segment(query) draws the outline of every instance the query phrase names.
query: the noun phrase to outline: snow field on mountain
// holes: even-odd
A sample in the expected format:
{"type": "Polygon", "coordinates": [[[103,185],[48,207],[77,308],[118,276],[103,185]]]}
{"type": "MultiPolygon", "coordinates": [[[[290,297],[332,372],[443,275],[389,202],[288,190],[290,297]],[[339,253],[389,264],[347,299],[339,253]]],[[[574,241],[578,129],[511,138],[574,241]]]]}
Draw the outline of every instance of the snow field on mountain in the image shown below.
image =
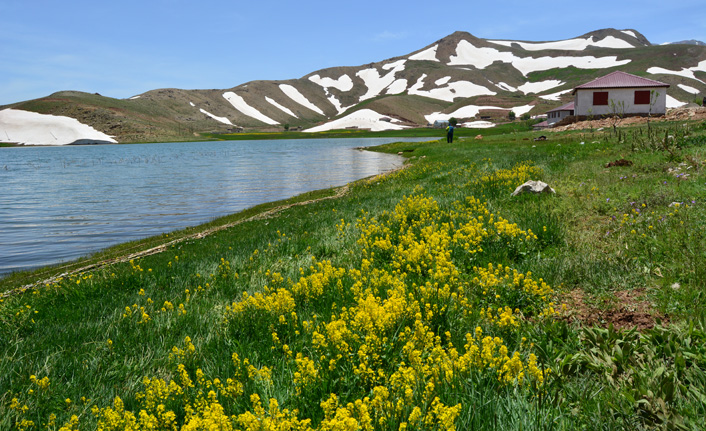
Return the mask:
{"type": "Polygon", "coordinates": [[[399,61],[383,65],[382,68],[390,71],[382,76],[376,68],[365,69],[360,71],[355,75],[363,80],[368,90],[364,95],[360,97],[359,101],[364,101],[379,95],[387,88],[396,81],[395,75],[396,73],[404,70],[406,60],[399,60],[399,61]]]}
{"type": "Polygon", "coordinates": [[[700,82],[706,84],[704,81],[696,77],[694,73],[698,71],[702,72],[706,72],[706,60],[699,62],[696,66],[688,68],[683,68],[678,71],[671,70],[659,67],[651,67],[647,69],[647,73],[654,74],[668,74],[680,76],[692,79],[700,82]]]}
{"type": "Polygon", "coordinates": [[[666,106],[668,109],[681,107],[682,106],[686,105],[686,103],[680,101],[669,95],[666,95],[666,106]]]}
{"type": "Polygon", "coordinates": [[[411,60],[416,60],[418,61],[423,60],[439,62],[436,56],[438,45],[435,45],[431,47],[407,58],[411,60]]]}
{"type": "Polygon", "coordinates": [[[479,120],[481,121],[474,121],[462,123],[461,126],[465,128],[490,128],[495,127],[495,124],[491,122],[487,121],[479,120]]]}
{"type": "Polygon", "coordinates": [[[203,109],[200,109],[200,112],[221,123],[229,125],[233,125],[231,121],[228,118],[224,117],[220,117],[213,114],[203,109]]]}
{"type": "Polygon", "coordinates": [[[468,81],[462,81],[448,82],[451,77],[445,77],[437,80],[434,84],[446,83],[445,87],[434,88],[430,90],[421,90],[424,85],[424,81],[427,75],[423,74],[414,85],[409,88],[408,94],[413,95],[417,95],[446,101],[453,102],[455,98],[464,98],[482,95],[495,95],[497,93],[487,88],[468,81]]]}
{"type": "Polygon", "coordinates": [[[683,84],[677,84],[677,86],[683,90],[692,94],[699,94],[700,92],[699,90],[693,87],[688,86],[683,84]]]}
{"type": "Polygon", "coordinates": [[[321,115],[325,115],[321,109],[311,102],[293,86],[285,84],[282,84],[278,86],[282,92],[289,97],[294,101],[299,104],[321,115]]]}
{"type": "Polygon", "coordinates": [[[445,113],[437,112],[424,116],[428,123],[433,123],[438,120],[445,121],[453,117],[456,118],[474,118],[482,110],[504,110],[509,112],[513,111],[518,117],[530,111],[535,106],[531,105],[524,105],[511,108],[505,108],[494,106],[488,106],[468,105],[458,109],[455,111],[447,114],[445,113]]]}
{"type": "Polygon", "coordinates": [[[631,59],[617,61],[617,56],[596,57],[592,56],[570,57],[561,56],[555,57],[546,56],[537,58],[529,57],[519,57],[510,52],[502,51],[488,47],[477,47],[465,40],[461,40],[457,46],[456,55],[452,55],[448,64],[461,66],[466,65],[474,66],[478,69],[484,69],[497,61],[510,64],[525,76],[531,72],[571,66],[578,68],[591,69],[615,67],[629,63],[631,59]]]}
{"type": "Polygon", "coordinates": [[[561,95],[568,93],[572,91],[572,89],[566,89],[568,90],[564,90],[546,95],[540,95],[539,97],[546,100],[555,101],[559,101],[561,95]]]}
{"type": "Polygon", "coordinates": [[[392,118],[391,121],[383,121],[382,118],[389,118],[370,109],[364,109],[354,112],[344,117],[340,118],[319,126],[304,130],[304,132],[319,132],[337,129],[353,128],[368,129],[372,131],[393,130],[408,128],[405,126],[393,123],[400,121],[392,118]]]}
{"type": "Polygon", "coordinates": [[[516,88],[523,92],[524,94],[539,93],[565,84],[566,83],[558,80],[544,80],[546,81],[534,82],[528,82],[516,88]]]}
{"type": "Polygon", "coordinates": [[[635,47],[629,43],[613,36],[608,36],[596,42],[592,36],[587,39],[581,38],[549,42],[523,42],[515,41],[489,40],[489,42],[507,47],[511,47],[512,44],[516,44],[528,51],[534,51],[554,49],[555,50],[570,50],[577,51],[584,50],[589,47],[596,47],[620,49],[633,48],[635,47]]]}
{"type": "Polygon", "coordinates": [[[49,115],[14,109],[0,110],[0,142],[7,142],[25,145],[68,145],[80,140],[84,140],[117,143],[112,137],[74,119],[69,117],[49,115]]]}
{"type": "Polygon", "coordinates": [[[291,110],[285,107],[269,97],[265,97],[265,100],[269,103],[281,110],[287,114],[296,118],[298,118],[291,110]]]}
{"type": "Polygon", "coordinates": [[[317,74],[309,77],[308,79],[326,89],[331,88],[335,88],[343,92],[350,91],[354,85],[351,77],[345,74],[341,75],[338,79],[334,79],[327,77],[323,78],[317,74]]]}
{"type": "Polygon", "coordinates": [[[251,117],[270,125],[276,125],[280,124],[280,123],[266,116],[260,112],[256,109],[247,104],[243,98],[233,92],[225,92],[223,96],[232,106],[243,114],[251,117]]]}

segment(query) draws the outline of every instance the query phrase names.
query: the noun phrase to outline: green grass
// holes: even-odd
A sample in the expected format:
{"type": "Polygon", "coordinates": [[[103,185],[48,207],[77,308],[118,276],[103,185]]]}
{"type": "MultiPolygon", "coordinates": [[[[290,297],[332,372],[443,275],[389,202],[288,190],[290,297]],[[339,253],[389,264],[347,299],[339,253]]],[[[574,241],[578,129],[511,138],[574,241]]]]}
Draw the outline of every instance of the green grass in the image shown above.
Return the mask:
{"type": "MultiPolygon", "coordinates": [[[[234,352],[258,368],[269,367],[272,380],[242,376],[243,396],[217,396],[227,415],[242,415],[253,409],[249,395],[258,394],[266,407],[272,398],[318,427],[328,420],[321,404],[336,392],[341,406],[373,396],[375,387],[352,368],[371,356],[352,352],[332,374],[321,365],[319,381],[302,393],[296,393],[296,362],[282,353],[283,346],[318,361],[318,351],[302,322],[332,322],[344,316],[343,308],[361,310],[349,288],[359,281],[352,271],[326,284],[321,296],[296,295],[296,319],[282,321],[254,307],[244,319],[226,308],[248,295],[288,287],[304,276],[319,276],[311,258],[350,271],[359,269],[363,258],[371,259],[379,272],[393,274],[396,255],[378,244],[374,259],[359,240],[369,226],[391,226],[390,238],[403,244],[402,233],[413,232],[419,242],[426,232],[443,227],[453,230],[464,224],[458,205],[474,195],[490,212],[536,234],[537,240],[484,240],[481,253],[469,254],[457,246],[448,252],[459,273],[450,289],[470,301],[470,313],[462,315],[453,301],[427,300],[439,310],[422,318],[430,332],[443,338],[447,332],[461,354],[466,335],[480,326],[526,360],[532,352],[541,368],[552,368],[544,384],[501,383],[492,367],[456,374],[447,381],[434,380],[433,394],[447,406],[461,405],[455,419],[456,429],[699,429],[706,409],[706,277],[701,262],[706,261],[706,208],[703,201],[706,131],[702,125],[662,124],[648,136],[646,131],[552,133],[546,142],[532,142],[533,134],[511,125],[482,132],[484,140],[474,140],[475,130],[455,142],[393,143],[376,150],[409,156],[411,167],[387,177],[355,182],[344,196],[286,208],[266,217],[253,217],[277,206],[331,196],[334,191],[320,191],[284,202],[263,205],[197,228],[120,246],[69,266],[13,275],[0,282],[2,292],[78,267],[155,246],[213,227],[253,218],[200,239],[189,238],[168,247],[166,251],[129,262],[118,262],[5,298],[0,303],[0,428],[56,429],[76,415],[82,429],[96,428],[97,418],[90,409],[110,407],[118,395],[135,415],[142,409],[143,377],[179,382],[178,361],[195,381],[197,368],[203,370],[206,380],[184,395],[193,406],[199,391],[218,378],[223,382],[243,370],[231,357],[234,352]],[[557,311],[565,300],[569,307],[550,318],[538,317],[546,303],[524,292],[500,286],[488,297],[477,289],[478,268],[501,264],[549,283],[557,311]],[[534,178],[550,183],[557,194],[511,197],[519,165],[527,161],[534,178]],[[478,313],[481,307],[509,305],[520,309],[517,328],[492,325],[478,313]],[[663,324],[635,331],[614,328],[616,311],[663,324]],[[575,319],[581,305],[605,320],[596,328],[575,319]],[[438,223],[426,220],[421,197],[434,199],[438,223]],[[624,303],[624,292],[642,292],[645,303],[624,303]],[[413,202],[403,223],[393,216],[405,202],[413,202]],[[606,163],[623,158],[633,161],[631,166],[606,168],[606,163]],[[46,390],[30,380],[31,375],[51,381],[46,390]],[[583,294],[583,305],[569,301],[575,292],[583,294]],[[194,353],[186,353],[186,336],[194,342],[194,353]],[[140,324],[142,306],[151,319],[140,324]],[[659,143],[665,133],[678,138],[659,143]],[[272,344],[273,329],[282,342],[272,344]],[[160,312],[165,300],[174,307],[160,312]],[[55,426],[48,425],[52,414],[56,415],[55,426]]],[[[390,375],[410,361],[403,353],[405,327],[415,325],[415,318],[407,316],[388,335],[373,351],[382,352],[377,367],[390,375]]],[[[397,429],[416,403],[426,400],[424,382],[395,418],[373,424],[374,429],[397,429]]],[[[434,279],[429,273],[405,270],[404,284],[421,286],[434,279]]],[[[189,417],[180,398],[165,401],[181,425],[189,417]]],[[[361,285],[375,290],[381,299],[390,298],[372,275],[361,285]]],[[[425,351],[429,358],[448,348],[425,351]]],[[[417,404],[430,415],[430,404],[417,404]]],[[[432,251],[431,236],[424,250],[432,251]]]]}
{"type": "MultiPolygon", "coordinates": [[[[294,131],[288,132],[233,133],[223,134],[203,134],[202,136],[213,139],[226,140],[257,140],[290,139],[348,138],[364,138],[387,137],[398,138],[413,137],[417,138],[422,137],[445,139],[446,135],[445,129],[425,128],[410,128],[412,129],[393,130],[374,132],[368,130],[356,129],[335,130],[315,133],[294,131]]],[[[517,121],[518,122],[503,124],[489,129],[455,128],[454,138],[473,137],[478,135],[489,136],[502,134],[526,132],[531,130],[531,126],[527,122],[517,121]]]]}

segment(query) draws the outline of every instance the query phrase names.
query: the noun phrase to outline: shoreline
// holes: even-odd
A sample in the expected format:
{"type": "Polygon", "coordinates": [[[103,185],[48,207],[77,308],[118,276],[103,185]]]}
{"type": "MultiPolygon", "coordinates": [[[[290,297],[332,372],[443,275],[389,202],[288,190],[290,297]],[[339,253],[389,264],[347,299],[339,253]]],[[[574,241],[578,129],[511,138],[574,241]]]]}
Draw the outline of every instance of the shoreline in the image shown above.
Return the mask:
{"type": "MultiPolygon", "coordinates": [[[[215,233],[248,222],[269,218],[292,207],[307,205],[327,200],[341,198],[347,194],[351,185],[362,182],[369,182],[405,169],[411,166],[407,157],[399,156],[404,158],[403,164],[398,168],[392,169],[339,186],[305,192],[285,199],[261,203],[234,213],[218,217],[209,222],[181,229],[115,245],[78,258],[71,261],[0,275],[0,287],[7,283],[12,285],[12,278],[33,278],[32,274],[45,272],[53,274],[49,276],[39,275],[39,280],[8,288],[0,292],[1,299],[21,294],[36,287],[50,283],[64,277],[98,269],[114,264],[127,262],[132,259],[144,257],[163,252],[171,246],[185,241],[202,239],[215,233]],[[158,240],[177,235],[177,238],[164,242],[158,240]],[[118,251],[126,247],[126,251],[118,251]],[[61,271],[67,267],[69,271],[61,271]],[[99,259],[92,263],[93,258],[99,259]],[[322,194],[325,196],[315,197],[322,194]],[[137,249],[141,250],[128,252],[137,249]],[[117,252],[117,256],[112,255],[117,252]]],[[[361,151],[381,152],[374,149],[388,144],[375,147],[360,147],[355,149],[361,151]]]]}

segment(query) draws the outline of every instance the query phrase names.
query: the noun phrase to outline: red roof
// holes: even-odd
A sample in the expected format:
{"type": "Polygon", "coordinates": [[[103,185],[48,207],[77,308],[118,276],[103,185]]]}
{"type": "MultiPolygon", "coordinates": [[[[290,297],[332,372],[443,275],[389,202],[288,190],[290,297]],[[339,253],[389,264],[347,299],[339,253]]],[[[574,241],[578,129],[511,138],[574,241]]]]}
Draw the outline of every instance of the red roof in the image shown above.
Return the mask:
{"type": "Polygon", "coordinates": [[[575,109],[573,100],[572,102],[566,104],[557,108],[548,111],[546,112],[565,111],[570,111],[575,109]]]}
{"type": "Polygon", "coordinates": [[[594,89],[617,88],[638,88],[669,87],[669,84],[637,76],[627,73],[619,71],[616,71],[576,87],[573,92],[574,93],[579,89],[594,89]]]}

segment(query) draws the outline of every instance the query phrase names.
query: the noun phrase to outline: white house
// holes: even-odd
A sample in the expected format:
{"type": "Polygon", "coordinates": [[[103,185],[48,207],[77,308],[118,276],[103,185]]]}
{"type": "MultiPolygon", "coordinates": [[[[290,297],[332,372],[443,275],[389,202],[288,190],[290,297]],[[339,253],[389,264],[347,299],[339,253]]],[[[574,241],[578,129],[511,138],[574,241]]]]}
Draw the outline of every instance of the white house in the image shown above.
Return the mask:
{"type": "Polygon", "coordinates": [[[551,126],[553,124],[569,116],[573,116],[575,110],[573,101],[564,105],[554,109],[547,111],[547,125],[551,126]]]}
{"type": "Polygon", "coordinates": [[[574,104],[575,115],[580,116],[626,115],[664,115],[666,111],[666,99],[668,84],[619,71],[616,71],[574,88],[572,93],[575,97],[574,104]]]}

